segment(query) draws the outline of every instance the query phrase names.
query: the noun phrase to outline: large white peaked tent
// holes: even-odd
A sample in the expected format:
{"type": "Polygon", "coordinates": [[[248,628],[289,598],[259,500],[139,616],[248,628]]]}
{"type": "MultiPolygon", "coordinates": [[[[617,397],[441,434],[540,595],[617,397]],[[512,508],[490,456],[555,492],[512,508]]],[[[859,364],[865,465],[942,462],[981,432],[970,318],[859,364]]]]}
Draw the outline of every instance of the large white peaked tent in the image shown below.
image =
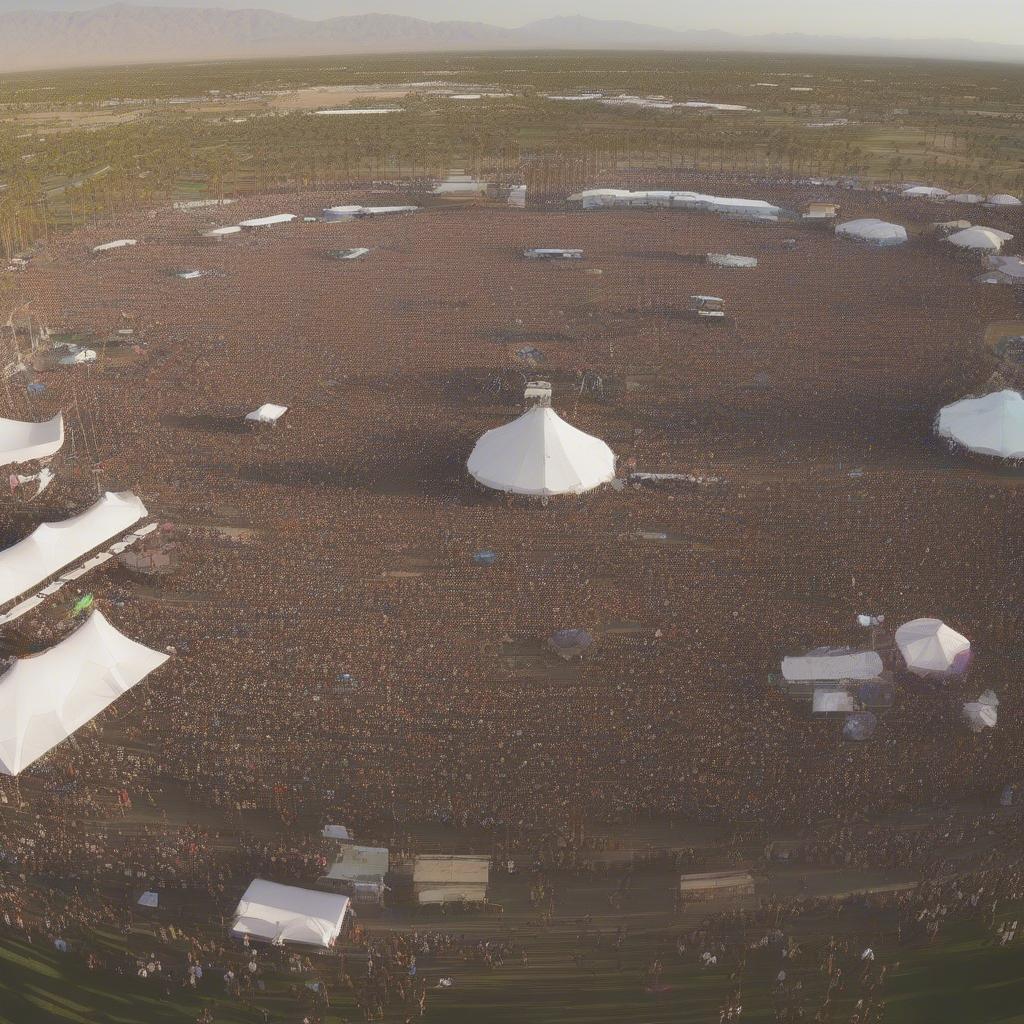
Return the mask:
{"type": "Polygon", "coordinates": [[[49,420],[39,423],[0,419],[0,466],[16,464],[52,457],[64,444],[64,423],[62,413],[49,420]]]}
{"type": "Polygon", "coordinates": [[[340,934],[350,900],[345,896],[280,884],[256,878],[247,889],[236,909],[232,930],[232,934],[239,937],[246,935],[278,945],[288,942],[329,948],[340,934]]]}
{"type": "Polygon", "coordinates": [[[1006,231],[976,225],[956,232],[947,236],[946,241],[958,247],[981,252],[999,252],[1004,242],[1012,240],[1014,236],[1006,231]]]}
{"type": "Polygon", "coordinates": [[[941,675],[958,674],[966,671],[970,658],[970,641],[937,618],[919,618],[901,625],[895,633],[895,641],[909,670],[919,675],[941,675]]]}
{"type": "Polygon", "coordinates": [[[945,407],[939,412],[935,427],[937,433],[974,452],[1009,459],[1024,459],[1024,399],[1019,392],[1007,389],[977,398],[966,398],[945,407]]]}
{"type": "Polygon", "coordinates": [[[901,194],[905,197],[944,198],[949,196],[949,192],[941,188],[929,186],[914,186],[904,190],[901,194]]]}
{"type": "Polygon", "coordinates": [[[836,226],[835,231],[836,236],[871,244],[882,247],[900,245],[907,242],[907,234],[905,228],[899,225],[883,221],[876,218],[863,218],[842,223],[836,226]]]}
{"type": "Polygon", "coordinates": [[[16,661],[0,678],[0,773],[16,775],[70,736],[166,661],[168,656],[139,644],[117,631],[99,611],[94,611],[83,625],[57,645],[37,655],[16,661]]]}
{"type": "Polygon", "coordinates": [[[493,489],[520,494],[543,496],[586,492],[612,480],[615,474],[615,455],[605,442],[573,427],[547,406],[536,406],[509,424],[487,431],[479,440],[470,455],[467,465],[469,473],[482,484],[493,489]]]}
{"type": "Polygon", "coordinates": [[[61,522],[41,524],[31,535],[0,553],[0,604],[4,604],[27,591],[85,554],[126,530],[148,514],[143,502],[131,492],[116,493],[107,492],[100,500],[84,513],[61,522]]]}

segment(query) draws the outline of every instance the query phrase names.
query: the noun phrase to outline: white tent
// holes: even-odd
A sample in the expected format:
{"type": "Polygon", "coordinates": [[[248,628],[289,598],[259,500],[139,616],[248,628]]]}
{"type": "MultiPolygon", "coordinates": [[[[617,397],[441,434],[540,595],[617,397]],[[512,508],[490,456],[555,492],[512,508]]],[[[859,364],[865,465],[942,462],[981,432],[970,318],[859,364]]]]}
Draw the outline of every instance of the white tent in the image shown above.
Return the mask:
{"type": "Polygon", "coordinates": [[[875,651],[865,651],[853,652],[846,651],[832,652],[827,650],[821,653],[814,653],[799,657],[788,656],[783,659],[781,668],[783,676],[787,681],[864,680],[877,678],[883,672],[883,665],[880,657],[875,651]]]}
{"type": "Polygon", "coordinates": [[[977,398],[966,398],[944,407],[939,413],[935,425],[936,433],[974,452],[1009,459],[1024,459],[1024,399],[1019,392],[1007,389],[977,398]]]}
{"type": "Polygon", "coordinates": [[[821,714],[828,714],[849,713],[857,710],[857,705],[853,695],[844,690],[835,690],[820,688],[816,688],[813,694],[812,713],[821,714]]]}
{"type": "Polygon", "coordinates": [[[348,841],[352,840],[352,836],[349,829],[345,826],[334,824],[326,824],[321,833],[324,838],[348,841]]]}
{"type": "Polygon", "coordinates": [[[22,594],[92,550],[126,530],[148,514],[143,502],[131,492],[116,493],[108,492],[86,512],[65,521],[40,525],[31,535],[0,553],[0,605],[5,604],[22,594]]]}
{"type": "Polygon", "coordinates": [[[948,191],[940,188],[927,186],[914,186],[904,190],[901,196],[908,197],[945,198],[949,196],[948,191]]]}
{"type": "Polygon", "coordinates": [[[35,656],[17,660],[0,678],[0,773],[16,775],[70,736],[167,660],[168,656],[139,644],[120,633],[98,611],[94,611],[83,625],[57,645],[35,656]]]}
{"type": "Polygon", "coordinates": [[[382,882],[389,869],[389,848],[352,845],[346,845],[340,849],[334,862],[324,878],[331,881],[360,882],[382,882]]]}
{"type": "Polygon", "coordinates": [[[946,198],[949,202],[953,202],[965,204],[977,204],[983,202],[984,198],[982,195],[971,193],[960,193],[950,195],[946,198]]]}
{"type": "Polygon", "coordinates": [[[550,407],[537,405],[507,425],[487,431],[476,444],[467,463],[468,472],[484,486],[508,492],[540,496],[586,492],[612,480],[615,473],[615,455],[604,442],[575,428],[559,417],[550,407]]]}
{"type": "Polygon", "coordinates": [[[919,675],[942,675],[962,673],[967,667],[970,655],[970,641],[936,618],[920,618],[901,625],[895,632],[895,641],[909,670],[919,675]]]}
{"type": "Polygon", "coordinates": [[[49,420],[39,423],[0,419],[0,466],[12,465],[39,459],[46,459],[54,455],[64,444],[64,423],[62,413],[49,420]]]}
{"type": "Polygon", "coordinates": [[[247,889],[236,909],[231,933],[239,938],[245,935],[279,945],[289,942],[329,948],[340,934],[350,900],[345,896],[280,884],[256,878],[247,889]]]}
{"type": "Polygon", "coordinates": [[[1008,281],[1020,283],[1024,283],[1024,261],[1018,256],[989,255],[987,259],[987,265],[1008,281]]]}
{"type": "Polygon", "coordinates": [[[978,251],[998,252],[1006,241],[1012,240],[1013,235],[1001,230],[976,225],[953,233],[946,237],[946,241],[958,247],[978,251]]]}
{"type": "Polygon", "coordinates": [[[210,238],[221,238],[241,233],[242,227],[239,225],[220,227],[209,230],[203,232],[203,237],[210,238]]]}
{"type": "Polygon", "coordinates": [[[93,254],[98,254],[118,249],[137,245],[137,240],[133,239],[121,239],[95,246],[92,250],[93,254]]]}
{"type": "Polygon", "coordinates": [[[290,222],[296,219],[297,215],[289,214],[280,214],[263,217],[250,219],[241,221],[238,226],[242,228],[257,228],[271,226],[290,222]]]}
{"type": "Polygon", "coordinates": [[[758,267],[758,258],[732,254],[708,253],[705,259],[709,265],[724,268],[735,268],[752,269],[758,267]]]}
{"type": "Polygon", "coordinates": [[[663,207],[704,211],[736,216],[742,215],[759,219],[777,220],[781,212],[781,208],[763,200],[713,196],[690,191],[667,190],[639,191],[635,192],[622,189],[600,188],[582,191],[569,197],[569,201],[580,201],[584,209],[607,207],[663,207]]]}
{"type": "Polygon", "coordinates": [[[265,403],[255,410],[249,413],[245,417],[246,421],[262,423],[274,423],[284,415],[288,411],[288,407],[269,403],[265,403]]]}
{"type": "Polygon", "coordinates": [[[982,731],[986,728],[995,728],[997,724],[998,714],[996,706],[977,701],[963,703],[963,715],[972,731],[977,733],[982,731]]]}
{"type": "Polygon", "coordinates": [[[907,240],[906,229],[899,225],[883,221],[876,218],[863,218],[838,224],[835,229],[835,234],[839,237],[865,242],[882,247],[892,246],[904,244],[907,240]]]}
{"type": "Polygon", "coordinates": [[[1018,198],[1012,195],[1006,194],[995,194],[987,197],[985,201],[986,205],[993,206],[999,206],[1016,207],[1022,205],[1022,201],[1018,198]]]}

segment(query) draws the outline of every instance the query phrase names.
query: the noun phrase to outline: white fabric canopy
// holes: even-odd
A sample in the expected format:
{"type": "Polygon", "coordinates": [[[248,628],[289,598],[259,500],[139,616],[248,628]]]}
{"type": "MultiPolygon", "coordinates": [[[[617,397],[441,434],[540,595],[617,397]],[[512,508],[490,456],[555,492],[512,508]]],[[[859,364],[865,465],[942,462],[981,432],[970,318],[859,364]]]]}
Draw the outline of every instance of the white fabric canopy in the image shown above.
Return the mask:
{"type": "Polygon", "coordinates": [[[256,878],[250,885],[236,908],[232,934],[239,937],[246,935],[276,944],[289,942],[329,948],[340,934],[343,922],[349,906],[349,899],[345,896],[280,884],[256,878]]]}
{"type": "Polygon", "coordinates": [[[116,493],[108,492],[86,512],[65,521],[40,525],[30,536],[0,553],[0,606],[22,594],[84,555],[126,530],[148,514],[143,502],[131,492],[116,493]]]}
{"type": "Polygon", "coordinates": [[[900,245],[907,241],[906,229],[899,225],[883,221],[876,218],[863,218],[842,223],[836,226],[835,231],[836,236],[883,246],[900,245]]]}
{"type": "Polygon", "coordinates": [[[83,625],[60,643],[38,655],[18,660],[0,679],[0,773],[16,775],[71,735],[167,660],[168,656],[137,643],[117,631],[99,611],[94,611],[83,625]]]}
{"type": "Polygon", "coordinates": [[[937,417],[935,428],[938,435],[949,439],[974,452],[1009,459],[1024,459],[1024,399],[1019,392],[1007,389],[977,398],[966,398],[944,407],[937,417]]]}
{"type": "Polygon", "coordinates": [[[345,826],[333,824],[326,824],[322,831],[322,837],[327,838],[349,841],[353,838],[348,828],[345,826]]]}
{"type": "Polygon", "coordinates": [[[814,655],[784,658],[782,664],[782,674],[787,681],[842,680],[859,680],[876,678],[883,672],[883,665],[880,657],[875,651],[862,651],[814,655]]]}
{"type": "Polygon", "coordinates": [[[137,240],[133,239],[121,239],[95,246],[92,250],[93,253],[97,254],[121,248],[133,246],[137,245],[137,240]]]}
{"type": "Polygon", "coordinates": [[[996,728],[998,717],[997,707],[977,701],[975,702],[968,702],[963,705],[963,714],[972,731],[980,732],[986,728],[996,728]]]}
{"type": "Polygon", "coordinates": [[[250,219],[241,221],[238,226],[244,228],[256,228],[281,224],[290,222],[296,219],[297,215],[289,214],[280,214],[263,217],[250,219]]]}
{"type": "Polygon", "coordinates": [[[843,690],[830,690],[818,688],[813,692],[812,713],[846,713],[858,710],[853,695],[843,690]]]}
{"type": "Polygon", "coordinates": [[[483,485],[502,491],[539,496],[586,492],[612,480],[615,474],[615,455],[605,442],[573,427],[561,418],[549,406],[536,406],[509,424],[487,431],[479,440],[470,455],[467,465],[469,473],[483,485]]]}
{"type": "Polygon", "coordinates": [[[641,191],[607,188],[597,188],[583,191],[570,196],[568,201],[580,201],[585,209],[607,206],[648,207],[665,207],[698,210],[726,214],[741,214],[768,219],[777,219],[782,209],[764,200],[714,196],[690,191],[665,190],[641,191]]]}
{"type": "Polygon", "coordinates": [[[995,194],[987,197],[985,201],[987,205],[994,206],[1021,206],[1022,202],[1019,198],[1008,194],[995,194]]]}
{"type": "Polygon", "coordinates": [[[970,641],[937,618],[919,618],[904,624],[898,628],[895,634],[895,641],[909,670],[919,675],[956,673],[965,671],[970,651],[970,641]]]}
{"type": "Polygon", "coordinates": [[[1013,240],[1012,234],[996,229],[976,225],[953,233],[946,237],[946,241],[956,246],[963,248],[982,251],[998,252],[1005,241],[1013,240]]]}
{"type": "Polygon", "coordinates": [[[49,420],[39,423],[0,419],[0,466],[15,464],[52,457],[64,444],[64,423],[62,413],[49,420]]]}
{"type": "Polygon", "coordinates": [[[384,848],[350,845],[342,848],[327,874],[325,878],[337,881],[382,881],[389,869],[389,850],[384,848]]]}
{"type": "Polygon", "coordinates": [[[245,420],[250,421],[264,423],[272,423],[281,418],[287,412],[288,407],[265,402],[262,406],[246,415],[245,420]]]}
{"type": "Polygon", "coordinates": [[[905,197],[915,197],[944,198],[950,195],[948,191],[940,188],[927,186],[914,186],[904,190],[901,194],[905,197]]]}

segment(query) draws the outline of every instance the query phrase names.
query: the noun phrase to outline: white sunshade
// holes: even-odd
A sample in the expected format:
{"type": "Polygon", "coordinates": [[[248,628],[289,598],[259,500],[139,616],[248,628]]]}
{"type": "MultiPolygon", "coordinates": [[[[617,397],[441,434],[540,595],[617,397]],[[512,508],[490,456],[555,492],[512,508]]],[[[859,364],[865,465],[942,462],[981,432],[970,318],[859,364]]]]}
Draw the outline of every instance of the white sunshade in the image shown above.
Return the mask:
{"type": "Polygon", "coordinates": [[[64,444],[64,423],[62,413],[49,420],[39,423],[0,419],[0,466],[12,465],[52,457],[64,444]]]}
{"type": "Polygon", "coordinates": [[[883,666],[880,656],[874,651],[813,654],[805,656],[784,658],[781,667],[783,676],[787,681],[844,680],[857,680],[874,679],[881,675],[883,666]]]}
{"type": "Polygon", "coordinates": [[[982,251],[998,252],[1006,241],[1012,240],[1014,236],[1008,232],[976,225],[953,233],[946,237],[946,241],[961,248],[982,251]]]}
{"type": "Polygon", "coordinates": [[[996,728],[998,717],[997,707],[979,701],[963,703],[963,714],[972,731],[980,732],[987,728],[996,728]]]}
{"type": "Polygon", "coordinates": [[[280,884],[256,878],[250,885],[236,908],[231,934],[240,937],[246,935],[279,945],[288,942],[329,948],[340,934],[350,900],[344,896],[280,884]]]}
{"type": "Polygon", "coordinates": [[[615,476],[615,455],[605,442],[579,430],[560,418],[550,407],[536,406],[512,422],[486,432],[475,445],[467,464],[468,472],[483,485],[507,492],[540,496],[586,492],[610,481],[615,476]]]}
{"type": "Polygon", "coordinates": [[[906,229],[899,225],[883,221],[876,218],[863,218],[842,223],[836,226],[835,233],[838,237],[867,242],[877,245],[883,246],[904,244],[907,240],[906,229]]]}
{"type": "Polygon", "coordinates": [[[92,250],[93,254],[97,254],[118,249],[137,245],[137,240],[133,239],[121,239],[95,246],[92,250]]]}
{"type": "Polygon", "coordinates": [[[1022,202],[1019,198],[1008,194],[995,194],[987,197],[985,201],[987,205],[996,206],[1021,206],[1022,202]]]}
{"type": "Polygon", "coordinates": [[[31,535],[0,553],[0,605],[11,601],[87,553],[126,530],[148,514],[143,502],[131,492],[116,493],[108,492],[84,513],[61,522],[41,524],[31,535]]]}
{"type": "Polygon", "coordinates": [[[70,736],[167,660],[168,655],[149,649],[118,632],[99,611],[94,611],[83,625],[57,645],[35,656],[17,660],[0,678],[0,773],[16,775],[70,736]]]}
{"type": "Polygon", "coordinates": [[[277,225],[290,222],[296,219],[297,215],[289,214],[281,214],[257,218],[241,221],[238,226],[242,228],[254,228],[277,225]]]}
{"type": "Polygon", "coordinates": [[[263,423],[271,423],[275,422],[279,419],[288,411],[288,407],[269,403],[265,403],[255,410],[247,414],[244,418],[248,421],[263,423]]]}
{"type": "Polygon", "coordinates": [[[914,186],[904,190],[901,194],[905,197],[945,198],[949,196],[948,191],[940,188],[927,186],[914,186]]]}
{"type": "Polygon", "coordinates": [[[936,421],[936,433],[974,452],[1009,459],[1024,459],[1024,399],[1019,392],[1007,389],[977,398],[966,398],[945,407],[940,412],[936,421]]]}
{"type": "Polygon", "coordinates": [[[899,626],[895,634],[895,641],[909,670],[920,675],[960,673],[966,669],[970,653],[970,644],[969,640],[936,618],[919,618],[899,626]]]}

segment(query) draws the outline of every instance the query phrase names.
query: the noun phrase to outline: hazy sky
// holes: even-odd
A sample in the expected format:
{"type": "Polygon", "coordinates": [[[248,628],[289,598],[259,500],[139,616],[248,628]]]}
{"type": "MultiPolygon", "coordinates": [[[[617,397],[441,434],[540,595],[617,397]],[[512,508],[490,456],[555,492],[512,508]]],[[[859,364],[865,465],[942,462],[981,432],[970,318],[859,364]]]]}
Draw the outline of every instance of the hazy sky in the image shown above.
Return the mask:
{"type": "MultiPolygon", "coordinates": [[[[781,0],[730,0],[726,3],[709,3],[705,0],[520,0],[510,3],[505,0],[135,0],[151,6],[215,6],[231,8],[265,8],[313,18],[372,12],[401,14],[431,19],[479,20],[510,26],[558,14],[584,14],[600,18],[620,18],[678,29],[721,29],[740,33],[797,32],[868,37],[925,38],[967,38],[990,42],[1024,44],[1024,0],[781,0]]],[[[103,6],[102,0],[0,0],[0,11],[32,9],[80,9],[103,6]]]]}

